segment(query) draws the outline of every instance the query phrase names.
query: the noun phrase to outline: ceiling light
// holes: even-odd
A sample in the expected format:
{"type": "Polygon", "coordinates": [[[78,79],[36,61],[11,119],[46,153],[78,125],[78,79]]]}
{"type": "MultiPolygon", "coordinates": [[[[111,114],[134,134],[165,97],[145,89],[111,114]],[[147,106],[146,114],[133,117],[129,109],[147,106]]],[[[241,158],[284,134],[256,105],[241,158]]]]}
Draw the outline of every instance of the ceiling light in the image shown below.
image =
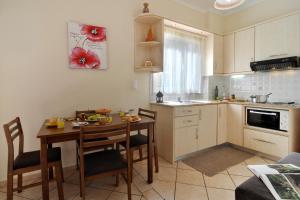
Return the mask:
{"type": "Polygon", "coordinates": [[[245,2],[245,0],[215,0],[214,7],[219,10],[228,10],[239,6],[245,2]]]}

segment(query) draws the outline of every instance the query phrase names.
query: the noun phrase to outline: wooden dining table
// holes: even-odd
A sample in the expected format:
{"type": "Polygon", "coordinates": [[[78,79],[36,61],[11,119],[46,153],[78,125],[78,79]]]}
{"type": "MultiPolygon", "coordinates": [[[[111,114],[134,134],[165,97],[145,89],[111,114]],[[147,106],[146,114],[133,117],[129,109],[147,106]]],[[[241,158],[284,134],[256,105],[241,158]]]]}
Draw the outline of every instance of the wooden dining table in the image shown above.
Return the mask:
{"type": "MultiPolygon", "coordinates": [[[[46,128],[46,120],[42,125],[37,135],[40,140],[40,149],[41,147],[40,154],[41,165],[42,181],[42,186],[43,200],[49,200],[49,173],[51,174],[50,169],[48,172],[48,158],[47,154],[48,148],[52,148],[52,144],[64,142],[69,141],[77,141],[80,137],[80,128],[74,128],[71,121],[66,121],[64,128],[46,128]]],[[[152,140],[154,132],[154,128],[155,120],[142,116],[141,115],[141,120],[137,122],[130,123],[130,131],[142,130],[146,129],[147,131],[148,142],[147,149],[148,159],[147,157],[148,173],[148,183],[153,183],[153,145],[152,140]]],[[[112,114],[112,123],[104,125],[99,126],[109,126],[127,123],[127,122],[122,120],[118,114],[112,114]]]]}

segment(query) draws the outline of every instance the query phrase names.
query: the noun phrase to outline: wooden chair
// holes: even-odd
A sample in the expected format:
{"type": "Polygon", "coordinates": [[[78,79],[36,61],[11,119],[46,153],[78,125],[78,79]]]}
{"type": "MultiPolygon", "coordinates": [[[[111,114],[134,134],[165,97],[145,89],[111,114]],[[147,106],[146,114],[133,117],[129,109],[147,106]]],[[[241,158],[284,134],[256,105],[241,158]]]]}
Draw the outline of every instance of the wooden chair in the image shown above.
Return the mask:
{"type": "MultiPolygon", "coordinates": [[[[41,170],[40,161],[40,150],[28,152],[24,152],[24,136],[19,116],[17,118],[8,123],[3,125],[8,146],[8,161],[7,184],[7,199],[12,200],[14,191],[22,192],[22,190],[31,187],[41,184],[41,182],[39,182],[23,186],[23,174],[26,173],[41,170]],[[18,138],[18,154],[15,158],[14,153],[14,140],[18,138]],[[13,178],[16,174],[18,178],[17,188],[13,188],[13,178]]],[[[48,158],[49,162],[48,167],[50,168],[55,167],[55,176],[57,184],[59,199],[63,199],[63,188],[62,184],[63,180],[63,175],[61,157],[61,148],[57,147],[48,150],[48,158]]]]}
{"type": "Polygon", "coordinates": [[[130,142],[129,137],[130,137],[129,124],[122,124],[124,125],[101,126],[85,126],[81,127],[80,136],[80,195],[83,200],[85,199],[85,180],[95,179],[106,176],[116,176],[116,184],[118,187],[119,181],[119,174],[124,173],[128,174],[126,179],[124,175],[124,178],[127,182],[128,195],[128,199],[131,200],[131,172],[132,172],[130,159],[129,146],[130,142]],[[125,142],[129,148],[126,148],[126,159],[124,159],[119,150],[111,149],[104,149],[101,151],[94,151],[94,147],[103,147],[109,145],[113,145],[120,142],[125,142]],[[102,139],[100,140],[93,140],[95,139],[102,139]]]}
{"type": "MultiPolygon", "coordinates": [[[[95,115],[96,113],[96,111],[94,110],[87,110],[83,111],[76,111],[75,113],[76,119],[80,118],[80,115],[84,113],[87,116],[95,115]]],[[[78,171],[79,167],[79,155],[80,147],[79,149],[80,144],[79,140],[77,140],[76,145],[76,167],[78,171]]],[[[109,146],[109,145],[105,147],[95,147],[94,150],[100,150],[104,148],[113,148],[113,146],[109,146]]],[[[102,138],[104,139],[100,138],[102,139],[91,139],[94,140],[103,140],[108,138],[102,138]]]]}
{"type": "MultiPolygon", "coordinates": [[[[138,130],[138,134],[130,136],[130,157],[132,158],[132,162],[136,162],[141,161],[147,159],[147,157],[143,157],[143,154],[142,149],[148,145],[148,137],[142,134],[141,135],[141,130],[138,130]],[[133,154],[135,150],[139,150],[139,156],[140,158],[136,160],[133,159],[133,154]]],[[[140,116],[148,117],[154,120],[156,120],[157,116],[157,112],[140,108],[139,107],[138,114],[140,116]]],[[[155,170],[158,174],[159,170],[158,159],[158,152],[155,137],[155,129],[154,127],[154,132],[152,140],[153,144],[154,151],[155,165],[155,170]]],[[[124,147],[126,147],[126,144],[123,142],[119,144],[123,146],[124,147]]]]}

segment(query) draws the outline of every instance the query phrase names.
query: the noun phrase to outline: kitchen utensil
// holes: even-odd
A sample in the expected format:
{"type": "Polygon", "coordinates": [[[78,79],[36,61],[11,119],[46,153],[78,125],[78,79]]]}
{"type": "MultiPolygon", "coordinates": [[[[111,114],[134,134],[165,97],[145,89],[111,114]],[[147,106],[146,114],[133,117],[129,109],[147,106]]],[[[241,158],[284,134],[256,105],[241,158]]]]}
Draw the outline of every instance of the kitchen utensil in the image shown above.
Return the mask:
{"type": "Polygon", "coordinates": [[[266,95],[256,95],[256,103],[266,103],[267,102],[269,97],[272,93],[270,93],[266,95]]]}
{"type": "Polygon", "coordinates": [[[250,98],[250,102],[252,103],[256,103],[256,95],[251,95],[250,98]]]}

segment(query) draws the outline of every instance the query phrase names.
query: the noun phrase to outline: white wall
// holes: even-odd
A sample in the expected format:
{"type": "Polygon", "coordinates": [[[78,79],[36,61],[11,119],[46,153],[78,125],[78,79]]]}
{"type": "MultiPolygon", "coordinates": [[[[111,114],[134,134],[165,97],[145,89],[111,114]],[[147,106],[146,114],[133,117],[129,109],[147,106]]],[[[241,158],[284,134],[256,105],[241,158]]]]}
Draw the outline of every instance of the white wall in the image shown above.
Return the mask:
{"type": "MultiPolygon", "coordinates": [[[[4,124],[17,116],[21,117],[25,134],[25,151],[39,149],[39,142],[36,135],[44,119],[54,116],[71,116],[76,109],[90,109],[104,107],[108,107],[114,110],[143,107],[148,106],[149,92],[149,75],[134,73],[133,66],[133,56],[134,45],[133,23],[134,17],[141,11],[143,0],[90,0],[86,1],[76,0],[0,0],[0,125],[4,124]],[[67,24],[69,20],[90,24],[101,25],[107,28],[109,56],[109,69],[105,71],[79,70],[72,70],[68,68],[67,33],[67,24]],[[138,80],[139,86],[136,91],[132,87],[133,80],[138,80]]],[[[150,9],[155,13],[180,22],[203,29],[218,33],[223,33],[222,20],[219,16],[207,13],[201,13],[182,6],[170,0],[151,0],[150,9]]],[[[0,133],[0,181],[5,179],[7,159],[7,147],[2,127],[0,133]]],[[[65,165],[73,165],[75,161],[75,148],[74,141],[63,145],[63,159],[65,165]]]]}
{"type": "Polygon", "coordinates": [[[283,15],[300,10],[300,1],[298,0],[263,0],[253,6],[246,9],[241,10],[241,11],[234,14],[230,15],[224,17],[224,33],[229,32],[245,27],[279,16],[283,15]]]}

